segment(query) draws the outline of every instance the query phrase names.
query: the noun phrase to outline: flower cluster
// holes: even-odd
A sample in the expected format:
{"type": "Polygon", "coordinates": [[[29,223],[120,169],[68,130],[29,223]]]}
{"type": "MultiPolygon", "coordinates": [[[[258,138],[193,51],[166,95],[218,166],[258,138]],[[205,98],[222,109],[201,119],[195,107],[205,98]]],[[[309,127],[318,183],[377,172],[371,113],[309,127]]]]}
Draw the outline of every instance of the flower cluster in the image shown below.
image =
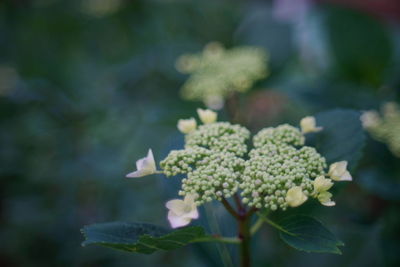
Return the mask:
{"type": "MultiPolygon", "coordinates": [[[[198,114],[203,124],[198,126],[194,118],[178,121],[178,128],[185,136],[185,149],[171,151],[165,159],[160,162],[161,170],[167,177],[183,174],[182,185],[179,195],[185,200],[173,200],[166,203],[169,210],[168,217],[173,227],[179,227],[187,224],[193,219],[198,218],[197,206],[215,199],[220,201],[240,193],[243,203],[250,207],[275,211],[279,209],[285,210],[289,207],[296,207],[301,205],[311,197],[316,199],[325,206],[332,206],[336,203],[331,200],[332,194],[328,191],[333,185],[333,181],[348,181],[353,179],[347,169],[347,162],[343,161],[334,163],[327,169],[326,160],[313,147],[305,146],[305,134],[322,130],[316,123],[314,117],[307,117],[300,122],[300,129],[287,124],[263,129],[253,137],[253,148],[248,150],[246,143],[250,136],[250,132],[245,128],[239,125],[233,125],[227,122],[216,122],[217,114],[210,110],[204,110],[198,109],[198,114]]],[[[156,171],[153,157],[150,150],[148,157],[139,160],[137,166],[138,170],[127,177],[139,177],[156,171]]]]}
{"type": "MultiPolygon", "coordinates": [[[[186,178],[182,179],[182,188],[179,194],[183,196],[189,195],[195,195],[197,204],[199,205],[214,199],[221,200],[222,197],[227,198],[231,197],[238,190],[245,160],[241,158],[247,151],[246,140],[250,135],[249,131],[243,127],[225,122],[211,122],[208,116],[204,117],[204,111],[198,110],[201,120],[206,123],[193,130],[188,133],[181,131],[185,134],[185,149],[171,151],[169,154],[160,164],[166,176],[173,176],[179,174],[187,174],[186,178]]],[[[208,114],[215,120],[217,120],[213,113],[208,114]]],[[[182,128],[182,121],[178,124],[178,128],[182,128]]]]}
{"type": "Polygon", "coordinates": [[[383,105],[381,115],[375,111],[367,111],[362,114],[361,119],[363,126],[376,140],[383,142],[387,144],[390,150],[395,156],[400,157],[400,111],[399,107],[396,103],[390,102],[383,105]]]}
{"type": "MultiPolygon", "coordinates": [[[[287,143],[291,143],[295,141],[298,143],[303,139],[289,138],[281,138],[267,143],[250,151],[250,158],[246,163],[246,167],[242,177],[243,181],[241,184],[243,200],[246,203],[259,209],[264,208],[274,210],[280,208],[284,210],[292,203],[285,200],[289,190],[294,187],[300,187],[305,196],[309,196],[313,191],[313,179],[324,174],[324,170],[326,166],[325,160],[314,148],[305,146],[298,148],[287,143]],[[276,140],[282,140],[280,143],[276,140]]],[[[290,128],[285,125],[286,130],[284,135],[275,134],[281,137],[296,137],[299,132],[295,127],[290,128]]],[[[280,127],[270,129],[279,133],[280,127]]]]}
{"type": "Polygon", "coordinates": [[[219,43],[209,43],[201,53],[182,55],[177,61],[176,66],[179,71],[183,73],[192,74],[183,86],[182,91],[183,98],[190,100],[197,100],[202,101],[210,108],[218,109],[222,107],[224,99],[233,92],[244,92],[250,89],[253,85],[255,81],[265,78],[267,75],[267,55],[263,49],[255,47],[237,47],[226,51],[219,43]]]}

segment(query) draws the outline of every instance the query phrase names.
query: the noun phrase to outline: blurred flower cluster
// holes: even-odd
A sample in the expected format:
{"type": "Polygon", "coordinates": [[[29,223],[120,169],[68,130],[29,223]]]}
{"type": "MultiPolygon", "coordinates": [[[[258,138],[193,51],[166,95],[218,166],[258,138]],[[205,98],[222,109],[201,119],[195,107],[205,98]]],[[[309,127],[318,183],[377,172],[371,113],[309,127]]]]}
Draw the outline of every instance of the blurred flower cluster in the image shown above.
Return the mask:
{"type": "Polygon", "coordinates": [[[181,72],[187,74],[191,74],[190,78],[183,85],[181,93],[183,98],[187,100],[196,100],[203,101],[209,108],[218,109],[222,108],[225,99],[234,92],[244,92],[248,90],[253,86],[255,82],[266,77],[268,73],[267,64],[267,55],[264,49],[256,47],[247,46],[237,47],[227,50],[218,42],[208,43],[202,52],[194,54],[185,54],[178,58],[176,64],[176,68],[181,72]]]}
{"type": "Polygon", "coordinates": [[[388,102],[382,106],[381,115],[376,111],[367,111],[362,114],[361,118],[364,128],[370,133],[373,138],[386,144],[390,150],[395,156],[400,157],[400,110],[398,104],[392,102],[388,102]]]}

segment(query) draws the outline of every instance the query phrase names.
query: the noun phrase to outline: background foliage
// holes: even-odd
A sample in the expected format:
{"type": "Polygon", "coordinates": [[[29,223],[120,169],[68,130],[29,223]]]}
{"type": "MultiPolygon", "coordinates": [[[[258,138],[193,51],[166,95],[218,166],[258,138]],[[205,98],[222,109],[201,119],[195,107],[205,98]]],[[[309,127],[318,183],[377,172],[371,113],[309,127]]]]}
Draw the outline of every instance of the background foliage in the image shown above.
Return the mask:
{"type": "MultiPolygon", "coordinates": [[[[296,5],[284,5],[285,1],[272,1],[116,0],[15,0],[0,2],[0,236],[0,266],[153,266],[221,266],[219,253],[225,255],[233,248],[216,245],[196,245],[169,252],[159,252],[149,256],[123,253],[99,247],[81,248],[82,237],[79,230],[85,224],[115,220],[151,222],[167,227],[165,201],[175,197],[178,180],[154,176],[134,181],[122,178],[134,168],[134,160],[146,154],[148,146],[153,148],[157,161],[165,157],[168,150],[182,146],[182,137],[175,128],[177,119],[192,116],[200,103],[182,101],[178,90],[187,77],[177,72],[174,67],[175,59],[183,53],[196,52],[211,41],[217,41],[229,48],[239,45],[256,45],[266,49],[270,57],[270,77],[256,84],[255,89],[240,97],[238,106],[245,124],[254,131],[266,126],[285,122],[296,123],[303,116],[338,107],[362,110],[376,108],[386,101],[399,101],[400,81],[400,58],[399,3],[386,0],[375,6],[358,1],[297,1],[296,5]]],[[[341,256],[298,252],[279,241],[279,233],[266,226],[254,247],[257,252],[256,264],[260,266],[316,266],[323,263],[327,266],[398,266],[400,246],[398,238],[400,229],[399,201],[400,183],[399,158],[394,157],[385,146],[367,137],[368,142],[358,166],[353,172],[355,182],[336,188],[336,208],[327,208],[309,203],[298,209],[309,212],[329,226],[346,245],[341,256]]],[[[202,218],[197,222],[215,230],[215,221],[227,221],[219,206],[215,205],[201,212],[202,218]]],[[[220,230],[227,233],[235,231],[235,225],[227,223],[220,230]]],[[[348,128],[335,122],[336,127],[348,128]]]]}

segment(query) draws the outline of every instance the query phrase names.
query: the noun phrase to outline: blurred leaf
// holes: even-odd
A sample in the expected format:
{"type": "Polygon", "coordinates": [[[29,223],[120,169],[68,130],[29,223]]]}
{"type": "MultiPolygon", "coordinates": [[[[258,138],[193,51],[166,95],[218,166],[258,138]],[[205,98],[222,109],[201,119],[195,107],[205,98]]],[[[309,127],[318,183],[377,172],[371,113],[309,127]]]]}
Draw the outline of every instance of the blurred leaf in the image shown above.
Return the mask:
{"type": "Polygon", "coordinates": [[[400,200],[400,181],[390,178],[398,176],[390,176],[384,171],[380,171],[380,169],[368,169],[364,170],[359,174],[356,182],[363,188],[368,191],[379,196],[384,199],[389,200],[400,200]]]}
{"type": "Polygon", "coordinates": [[[269,55],[272,68],[281,68],[290,58],[293,55],[294,51],[292,36],[292,30],[289,25],[274,18],[271,8],[265,3],[257,3],[257,4],[249,7],[242,22],[240,24],[235,34],[236,41],[242,45],[246,45],[257,46],[265,48],[269,55]]]}
{"type": "Polygon", "coordinates": [[[280,236],[282,240],[292,247],[299,250],[308,252],[325,253],[342,254],[338,246],[344,246],[344,243],[338,239],[326,228],[317,220],[311,217],[303,215],[296,215],[294,216],[290,216],[280,221],[279,225],[283,229],[280,229],[280,236]]]}
{"type": "Polygon", "coordinates": [[[340,9],[331,9],[326,21],[327,30],[334,60],[336,63],[336,70],[346,78],[358,82],[362,82],[374,85],[380,85],[385,74],[384,73],[390,62],[392,53],[392,47],[390,38],[383,25],[378,21],[371,17],[356,11],[340,9]]]}
{"type": "Polygon", "coordinates": [[[358,161],[361,157],[363,148],[365,143],[365,133],[362,127],[360,119],[360,112],[354,110],[342,109],[335,109],[335,110],[318,113],[316,116],[317,125],[323,127],[323,130],[317,135],[316,146],[317,151],[323,155],[327,160],[328,164],[335,162],[344,160],[348,161],[350,169],[354,168],[358,161]]]}
{"type": "Polygon", "coordinates": [[[174,231],[163,228],[155,225],[143,223],[112,222],[110,223],[95,224],[86,226],[81,230],[86,239],[82,244],[83,246],[95,244],[126,251],[146,254],[150,254],[158,250],[171,250],[180,248],[193,242],[206,237],[205,233],[203,228],[198,226],[185,227],[174,231]]]}

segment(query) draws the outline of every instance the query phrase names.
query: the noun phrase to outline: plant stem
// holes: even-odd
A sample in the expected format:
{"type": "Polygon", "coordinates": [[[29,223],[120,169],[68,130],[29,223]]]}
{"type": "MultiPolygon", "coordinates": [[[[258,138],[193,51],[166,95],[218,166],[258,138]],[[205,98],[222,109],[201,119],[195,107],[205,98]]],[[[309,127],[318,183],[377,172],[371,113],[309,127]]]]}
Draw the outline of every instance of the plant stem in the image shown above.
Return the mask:
{"type": "Polygon", "coordinates": [[[250,226],[251,216],[258,210],[254,208],[247,211],[242,204],[240,199],[238,195],[234,195],[235,201],[238,207],[238,211],[235,210],[225,198],[222,198],[221,202],[229,213],[237,220],[238,224],[238,238],[233,240],[228,240],[236,242],[239,239],[240,248],[241,262],[241,267],[250,267],[251,263],[251,233],[250,226]]]}
{"type": "Polygon", "coordinates": [[[246,210],[246,209],[243,205],[241,200],[238,194],[239,193],[235,193],[234,195],[234,199],[240,213],[241,212],[245,212],[246,210]]]}
{"type": "Polygon", "coordinates": [[[260,228],[263,224],[264,223],[264,219],[262,218],[258,218],[257,220],[251,228],[250,231],[251,235],[254,235],[260,228]]]}
{"type": "Polygon", "coordinates": [[[241,266],[244,267],[250,267],[251,262],[250,251],[251,236],[249,226],[249,217],[247,217],[247,213],[245,216],[241,216],[241,217],[238,222],[239,222],[239,238],[241,241],[240,245],[241,261],[241,266]]]}
{"type": "Polygon", "coordinates": [[[221,203],[222,201],[222,203],[226,209],[231,215],[237,219],[240,219],[240,216],[238,214],[225,198],[222,198],[221,203]]]}

